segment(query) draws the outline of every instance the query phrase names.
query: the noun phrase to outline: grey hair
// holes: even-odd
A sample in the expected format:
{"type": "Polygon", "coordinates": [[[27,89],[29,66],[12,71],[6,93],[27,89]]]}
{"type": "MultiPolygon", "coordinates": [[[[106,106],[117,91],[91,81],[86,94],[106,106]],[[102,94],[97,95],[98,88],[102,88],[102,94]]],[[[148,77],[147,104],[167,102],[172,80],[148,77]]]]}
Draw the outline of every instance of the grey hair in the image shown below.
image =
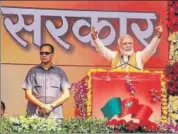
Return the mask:
{"type": "Polygon", "coordinates": [[[122,36],[118,38],[118,44],[120,45],[123,40],[123,39],[127,37],[131,39],[133,43],[133,39],[130,35],[126,34],[127,35],[122,35],[122,36]]]}

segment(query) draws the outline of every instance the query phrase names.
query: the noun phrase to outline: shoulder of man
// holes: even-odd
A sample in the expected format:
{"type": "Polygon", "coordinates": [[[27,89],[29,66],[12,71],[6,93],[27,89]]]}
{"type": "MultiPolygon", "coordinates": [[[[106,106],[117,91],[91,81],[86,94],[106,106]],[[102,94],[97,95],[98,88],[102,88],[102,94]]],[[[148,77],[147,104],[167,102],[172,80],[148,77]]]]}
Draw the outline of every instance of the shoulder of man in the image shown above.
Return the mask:
{"type": "Polygon", "coordinates": [[[34,65],[36,66],[31,67],[28,72],[30,73],[34,73],[37,69],[37,68],[41,67],[38,65],[34,65]]]}
{"type": "Polygon", "coordinates": [[[40,65],[36,65],[32,67],[31,66],[30,70],[34,70],[40,67],[40,65]]]}
{"type": "Polygon", "coordinates": [[[118,51],[113,51],[113,58],[115,58],[116,56],[120,56],[119,55],[118,51]]]}
{"type": "Polygon", "coordinates": [[[135,54],[139,56],[140,55],[142,51],[139,51],[135,52],[135,54]]]}
{"type": "Polygon", "coordinates": [[[60,71],[64,72],[64,71],[61,67],[57,66],[53,66],[56,70],[62,72],[60,71]]]}
{"type": "Polygon", "coordinates": [[[119,54],[118,51],[113,51],[114,54],[117,55],[119,54]]]}
{"type": "Polygon", "coordinates": [[[53,66],[55,69],[58,75],[59,74],[61,76],[65,76],[66,75],[65,71],[61,68],[57,66],[53,66]]]}

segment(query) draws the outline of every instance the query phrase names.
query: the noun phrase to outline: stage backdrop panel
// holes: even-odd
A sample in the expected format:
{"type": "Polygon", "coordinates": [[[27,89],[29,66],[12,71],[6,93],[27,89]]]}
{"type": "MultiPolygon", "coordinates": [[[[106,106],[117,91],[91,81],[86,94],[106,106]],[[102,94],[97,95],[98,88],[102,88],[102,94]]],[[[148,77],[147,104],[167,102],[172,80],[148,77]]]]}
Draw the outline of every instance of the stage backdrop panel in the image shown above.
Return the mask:
{"type": "MultiPolygon", "coordinates": [[[[113,98],[120,98],[122,103],[122,113],[118,115],[120,115],[120,117],[126,116],[128,114],[133,112],[137,116],[141,109],[144,106],[149,107],[147,112],[148,116],[151,121],[156,121],[160,120],[161,116],[161,87],[160,74],[158,73],[133,73],[111,72],[93,72],[91,76],[92,78],[91,84],[92,90],[92,116],[95,117],[103,118],[104,117],[102,112],[101,109],[105,106],[107,102],[113,98]],[[131,90],[128,86],[128,82],[127,78],[129,78],[130,82],[134,89],[134,93],[132,94],[131,90]],[[131,102],[134,108],[129,113],[129,108],[126,103],[128,99],[129,104],[131,102]],[[152,94],[156,94],[155,98],[152,94]],[[144,105],[142,106],[140,108],[140,105],[144,105]],[[133,103],[136,102],[136,104],[133,103]]],[[[114,107],[118,107],[120,107],[115,105],[115,106],[110,109],[108,109],[108,113],[115,109],[114,107]]],[[[143,113],[142,118],[146,118],[143,113]]]]}
{"type": "Polygon", "coordinates": [[[117,40],[120,35],[129,34],[133,36],[134,40],[134,49],[137,51],[143,50],[150,42],[155,35],[154,27],[158,25],[159,20],[162,20],[164,29],[164,33],[156,54],[154,55],[146,65],[146,67],[164,67],[168,60],[168,45],[166,28],[167,18],[167,2],[165,1],[113,1],[114,2],[106,1],[80,1],[70,2],[66,1],[58,2],[60,1],[48,2],[14,2],[2,1],[1,16],[2,54],[2,63],[36,64],[39,63],[38,56],[39,46],[43,43],[52,43],[56,49],[56,55],[54,59],[54,63],[60,65],[91,65],[89,66],[100,65],[105,66],[110,64],[102,57],[97,53],[92,43],[89,31],[91,26],[94,26],[99,32],[99,38],[103,41],[104,45],[113,50],[118,49],[117,40]]]}

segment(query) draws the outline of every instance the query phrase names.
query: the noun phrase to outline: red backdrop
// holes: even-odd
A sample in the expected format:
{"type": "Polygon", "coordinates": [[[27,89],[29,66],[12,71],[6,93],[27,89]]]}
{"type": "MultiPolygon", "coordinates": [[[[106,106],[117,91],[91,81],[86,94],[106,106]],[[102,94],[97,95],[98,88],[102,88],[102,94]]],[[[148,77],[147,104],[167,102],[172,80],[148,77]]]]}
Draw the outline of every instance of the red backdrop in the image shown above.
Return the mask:
{"type": "Polygon", "coordinates": [[[98,117],[103,118],[103,115],[100,109],[113,97],[117,97],[121,98],[121,101],[130,97],[133,97],[139,100],[139,104],[143,104],[150,107],[153,111],[153,112],[150,118],[151,121],[159,120],[161,116],[161,102],[154,102],[152,101],[152,97],[150,93],[151,90],[154,90],[158,92],[157,96],[161,96],[161,89],[160,74],[156,73],[130,73],[129,76],[131,78],[131,82],[134,87],[136,92],[135,95],[131,95],[126,85],[126,80],[123,78],[129,74],[127,73],[117,73],[113,72],[108,73],[104,72],[97,72],[92,74],[92,116],[94,117],[98,117]]]}

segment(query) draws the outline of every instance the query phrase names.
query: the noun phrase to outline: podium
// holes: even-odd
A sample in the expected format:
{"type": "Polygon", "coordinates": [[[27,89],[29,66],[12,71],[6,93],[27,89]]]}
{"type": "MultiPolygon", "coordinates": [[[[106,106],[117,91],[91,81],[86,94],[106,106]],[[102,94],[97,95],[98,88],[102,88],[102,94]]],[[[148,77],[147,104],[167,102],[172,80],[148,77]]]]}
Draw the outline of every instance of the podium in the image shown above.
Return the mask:
{"type": "Polygon", "coordinates": [[[111,119],[112,111],[116,109],[120,109],[118,113],[114,112],[113,116],[117,116],[120,118],[129,114],[134,118],[144,121],[145,120],[154,121],[158,121],[163,117],[164,119],[167,113],[162,113],[162,91],[166,92],[164,88],[164,82],[161,81],[163,77],[161,72],[152,72],[146,71],[130,72],[112,71],[108,72],[104,70],[100,69],[91,69],[88,73],[86,77],[84,77],[81,81],[76,84],[75,89],[75,100],[76,108],[75,115],[78,117],[89,118],[87,117],[106,118],[111,119]],[[115,103],[111,102],[116,98],[122,102],[120,103],[115,103]],[[109,113],[111,117],[106,117],[107,113],[109,113]]]}

